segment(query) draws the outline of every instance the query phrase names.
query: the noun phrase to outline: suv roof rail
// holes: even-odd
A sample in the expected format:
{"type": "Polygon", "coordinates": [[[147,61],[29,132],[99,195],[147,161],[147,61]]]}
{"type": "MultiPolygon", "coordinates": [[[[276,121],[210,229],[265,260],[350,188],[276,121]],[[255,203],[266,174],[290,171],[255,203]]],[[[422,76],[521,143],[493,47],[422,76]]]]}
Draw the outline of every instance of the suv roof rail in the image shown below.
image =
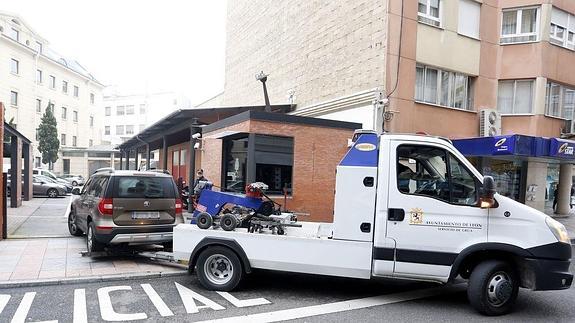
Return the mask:
{"type": "Polygon", "coordinates": [[[103,167],[105,168],[100,168],[93,172],[93,174],[100,173],[100,172],[104,172],[113,173],[114,172],[114,168],[110,167],[103,167]]]}
{"type": "Polygon", "coordinates": [[[171,174],[168,170],[162,169],[151,169],[146,171],[153,172],[162,173],[164,174],[171,175],[171,174]]]}

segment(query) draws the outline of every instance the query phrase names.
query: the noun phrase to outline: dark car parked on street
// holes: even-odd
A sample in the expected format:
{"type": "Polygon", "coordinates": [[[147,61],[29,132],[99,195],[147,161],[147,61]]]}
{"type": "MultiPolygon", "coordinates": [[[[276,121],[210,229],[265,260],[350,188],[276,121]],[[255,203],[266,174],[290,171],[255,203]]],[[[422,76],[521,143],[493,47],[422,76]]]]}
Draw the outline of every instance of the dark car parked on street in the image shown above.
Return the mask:
{"type": "Polygon", "coordinates": [[[102,251],[106,245],[157,244],[162,244],[169,249],[172,239],[173,227],[183,222],[182,205],[175,182],[170,175],[156,172],[126,171],[117,171],[105,169],[94,173],[82,188],[74,188],[73,194],[80,196],[72,202],[68,224],[70,235],[79,236],[85,233],[88,252],[102,251]]]}

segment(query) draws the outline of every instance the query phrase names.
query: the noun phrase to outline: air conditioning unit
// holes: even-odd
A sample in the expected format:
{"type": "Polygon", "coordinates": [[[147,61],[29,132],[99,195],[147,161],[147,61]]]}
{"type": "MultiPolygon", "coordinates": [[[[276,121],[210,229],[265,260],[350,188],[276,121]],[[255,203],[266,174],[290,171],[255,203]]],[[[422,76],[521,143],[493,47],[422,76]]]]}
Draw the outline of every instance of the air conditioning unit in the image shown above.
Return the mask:
{"type": "Polygon", "coordinates": [[[480,111],[480,127],[479,132],[481,137],[484,137],[501,135],[501,116],[499,112],[493,109],[485,109],[480,111]]]}

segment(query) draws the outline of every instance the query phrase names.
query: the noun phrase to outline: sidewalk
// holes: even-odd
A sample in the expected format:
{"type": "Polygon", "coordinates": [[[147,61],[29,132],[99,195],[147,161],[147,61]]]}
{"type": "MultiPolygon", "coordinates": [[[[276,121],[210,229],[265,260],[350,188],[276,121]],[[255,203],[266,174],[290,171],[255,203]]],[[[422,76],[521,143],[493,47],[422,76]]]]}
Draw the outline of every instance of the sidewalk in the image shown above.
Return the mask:
{"type": "Polygon", "coordinates": [[[16,208],[8,208],[8,237],[10,238],[69,237],[69,233],[67,227],[67,216],[68,210],[72,197],[69,196],[54,198],[40,198],[36,197],[29,201],[23,201],[22,207],[16,208]]]}
{"type": "Polygon", "coordinates": [[[129,256],[115,256],[95,258],[81,256],[81,252],[86,250],[84,237],[71,237],[67,238],[35,239],[11,239],[0,241],[0,288],[8,282],[27,281],[39,281],[49,279],[59,279],[79,277],[96,277],[124,274],[170,273],[177,272],[183,272],[183,266],[129,256]]]}

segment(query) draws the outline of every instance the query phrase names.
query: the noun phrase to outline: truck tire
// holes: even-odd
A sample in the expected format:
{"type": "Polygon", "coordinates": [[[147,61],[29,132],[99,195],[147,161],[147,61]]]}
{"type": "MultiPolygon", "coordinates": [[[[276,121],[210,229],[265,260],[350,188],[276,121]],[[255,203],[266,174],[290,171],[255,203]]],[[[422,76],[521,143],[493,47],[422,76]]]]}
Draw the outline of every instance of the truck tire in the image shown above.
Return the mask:
{"type": "Polygon", "coordinates": [[[493,316],[502,315],[511,311],[517,297],[520,283],[517,273],[513,270],[509,264],[503,261],[495,260],[488,260],[478,264],[473,270],[469,280],[467,293],[470,304],[479,312],[484,315],[493,316]]]}
{"type": "Polygon", "coordinates": [[[219,223],[220,223],[221,228],[226,231],[233,231],[237,226],[237,220],[235,216],[229,213],[222,216],[219,223]]]}
{"type": "Polygon", "coordinates": [[[196,219],[197,226],[201,229],[207,229],[211,227],[213,223],[213,219],[211,215],[205,212],[203,212],[199,214],[196,219]]]}
{"type": "Polygon", "coordinates": [[[87,252],[90,254],[94,252],[104,251],[104,245],[96,240],[95,233],[95,227],[94,222],[90,222],[87,229],[86,236],[86,240],[87,252]]]}
{"type": "Polygon", "coordinates": [[[244,270],[238,257],[233,251],[228,248],[220,246],[213,246],[205,249],[198,257],[196,265],[196,272],[201,285],[208,290],[219,291],[232,291],[240,282],[243,277],[244,270]]]}

